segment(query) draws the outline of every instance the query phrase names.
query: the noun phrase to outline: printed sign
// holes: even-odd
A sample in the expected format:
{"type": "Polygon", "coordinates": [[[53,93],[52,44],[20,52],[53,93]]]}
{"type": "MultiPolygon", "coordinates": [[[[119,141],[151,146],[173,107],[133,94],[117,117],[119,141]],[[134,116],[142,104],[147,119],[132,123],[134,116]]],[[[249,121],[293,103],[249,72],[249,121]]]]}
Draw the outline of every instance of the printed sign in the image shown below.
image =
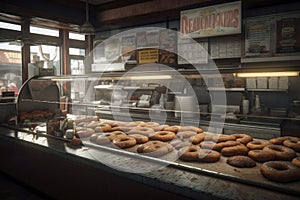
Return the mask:
{"type": "Polygon", "coordinates": [[[232,34],[236,34],[241,33],[241,1],[234,2],[218,5],[208,7],[189,10],[181,11],[180,28],[182,36],[188,36],[192,38],[208,37],[232,34]]]}
{"type": "Polygon", "coordinates": [[[139,50],[138,51],[138,62],[139,64],[156,63],[158,62],[158,49],[141,49],[139,50]]]}

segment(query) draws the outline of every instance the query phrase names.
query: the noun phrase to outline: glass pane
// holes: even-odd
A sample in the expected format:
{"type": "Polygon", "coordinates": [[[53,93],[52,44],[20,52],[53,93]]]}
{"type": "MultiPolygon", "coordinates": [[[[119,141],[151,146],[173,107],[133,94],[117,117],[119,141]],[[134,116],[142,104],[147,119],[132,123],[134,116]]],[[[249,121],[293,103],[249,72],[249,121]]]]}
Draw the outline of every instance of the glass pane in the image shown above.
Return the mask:
{"type": "Polygon", "coordinates": [[[32,33],[44,35],[50,36],[59,37],[59,31],[54,29],[42,28],[38,27],[30,26],[30,33],[32,33]]]}
{"type": "Polygon", "coordinates": [[[61,74],[60,49],[58,46],[42,45],[38,45],[40,46],[32,46],[30,47],[31,55],[31,64],[35,66],[43,68],[54,68],[54,75],[59,75],[61,74]]]}
{"type": "Polygon", "coordinates": [[[69,39],[78,40],[85,41],[85,35],[76,33],[69,32],[69,39]]]}
{"type": "Polygon", "coordinates": [[[21,31],[21,25],[18,25],[4,22],[0,22],[0,28],[12,30],[21,31]]]}
{"type": "Polygon", "coordinates": [[[85,56],[85,49],[73,48],[69,48],[69,54],[72,55],[85,56]]]}
{"type": "Polygon", "coordinates": [[[71,68],[71,74],[74,75],[78,75],[86,73],[84,71],[84,65],[83,60],[77,59],[72,59],[70,60],[71,68]]]}
{"type": "Polygon", "coordinates": [[[0,94],[1,96],[3,91],[14,91],[16,96],[17,95],[21,86],[22,82],[22,69],[21,62],[22,64],[21,51],[21,46],[15,45],[11,45],[8,43],[0,43],[0,85],[1,91],[0,89],[0,94]]]}

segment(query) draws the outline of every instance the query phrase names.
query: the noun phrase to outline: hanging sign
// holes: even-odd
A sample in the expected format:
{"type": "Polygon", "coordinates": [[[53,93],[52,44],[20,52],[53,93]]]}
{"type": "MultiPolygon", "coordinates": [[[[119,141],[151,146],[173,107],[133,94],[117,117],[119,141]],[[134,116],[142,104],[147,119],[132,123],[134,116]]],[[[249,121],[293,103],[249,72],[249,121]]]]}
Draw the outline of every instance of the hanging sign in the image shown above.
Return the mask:
{"type": "Polygon", "coordinates": [[[224,35],[235,34],[241,33],[241,1],[217,5],[201,8],[183,11],[181,11],[180,22],[180,28],[182,36],[187,36],[193,38],[207,37],[224,35]]]}

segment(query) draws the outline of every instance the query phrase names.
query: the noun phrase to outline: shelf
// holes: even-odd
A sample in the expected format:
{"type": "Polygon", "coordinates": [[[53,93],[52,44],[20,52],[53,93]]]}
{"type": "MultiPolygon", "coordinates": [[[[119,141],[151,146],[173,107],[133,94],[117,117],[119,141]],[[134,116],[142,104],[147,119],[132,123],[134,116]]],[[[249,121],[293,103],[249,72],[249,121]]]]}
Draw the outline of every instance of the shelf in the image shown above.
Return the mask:
{"type": "Polygon", "coordinates": [[[247,63],[264,62],[270,62],[287,61],[298,61],[300,60],[300,56],[277,56],[275,57],[251,57],[241,58],[241,63],[247,63]]]}
{"type": "Polygon", "coordinates": [[[229,88],[215,87],[212,87],[208,88],[208,91],[221,91],[236,92],[241,92],[245,91],[245,88],[229,88]]]}
{"type": "Polygon", "coordinates": [[[248,88],[250,89],[246,89],[247,91],[260,92],[286,92],[289,90],[285,89],[252,89],[248,88]]]}

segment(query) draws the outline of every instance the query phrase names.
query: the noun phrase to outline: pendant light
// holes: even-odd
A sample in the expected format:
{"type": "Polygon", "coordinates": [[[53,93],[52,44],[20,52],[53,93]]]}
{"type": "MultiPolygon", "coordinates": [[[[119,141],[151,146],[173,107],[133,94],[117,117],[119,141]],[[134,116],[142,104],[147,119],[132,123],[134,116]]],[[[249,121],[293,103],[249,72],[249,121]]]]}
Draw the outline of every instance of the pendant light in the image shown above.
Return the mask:
{"type": "Polygon", "coordinates": [[[79,28],[80,33],[82,34],[89,35],[93,35],[95,32],[95,30],[93,26],[89,21],[89,9],[88,0],[86,0],[86,20],[79,28]]]}

